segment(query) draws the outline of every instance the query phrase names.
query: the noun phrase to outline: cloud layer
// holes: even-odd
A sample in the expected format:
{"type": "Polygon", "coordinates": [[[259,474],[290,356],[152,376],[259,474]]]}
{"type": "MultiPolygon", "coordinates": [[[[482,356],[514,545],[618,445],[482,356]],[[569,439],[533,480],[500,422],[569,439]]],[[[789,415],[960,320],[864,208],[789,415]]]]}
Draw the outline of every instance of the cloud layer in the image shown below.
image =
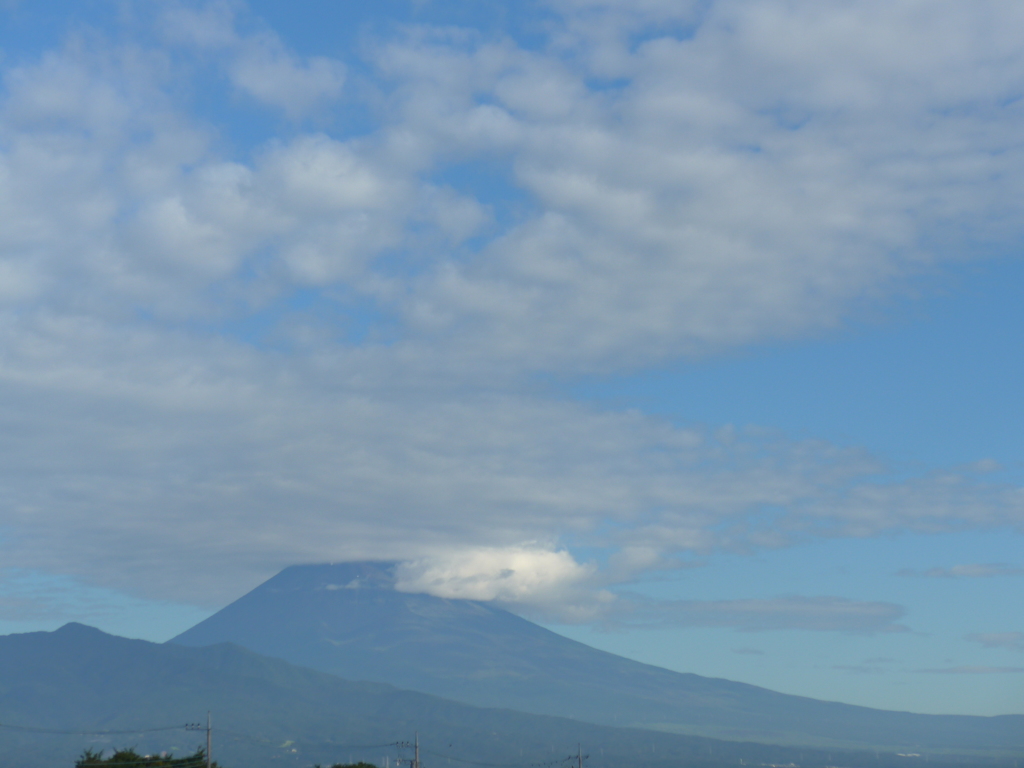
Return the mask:
{"type": "Polygon", "coordinates": [[[850,633],[903,632],[908,628],[895,622],[905,615],[905,608],[891,603],[858,601],[830,596],[786,596],[770,599],[751,599],[710,601],[698,600],[648,602],[640,601],[626,609],[624,621],[627,625],[654,628],[685,627],[726,627],[748,632],[782,630],[836,631],[850,633]]]}
{"type": "Polygon", "coordinates": [[[901,570],[898,575],[915,576],[923,576],[931,578],[984,578],[998,576],[1015,576],[1024,575],[1024,568],[1014,567],[1004,563],[990,563],[988,564],[960,564],[949,567],[934,567],[923,571],[901,570]]]}
{"type": "MultiPolygon", "coordinates": [[[[294,52],[273,32],[223,4],[166,4],[110,35],[77,36],[35,57],[4,61],[0,114],[0,417],[3,421],[0,544],[7,565],[70,575],[145,597],[217,604],[268,571],[295,562],[373,557],[411,559],[402,581],[448,594],[595,611],[607,586],[696,553],[787,546],[809,538],[1024,526],[1024,493],[965,470],[899,478],[863,451],[756,430],[680,428],[636,413],[602,412],[553,397],[532,376],[625,370],[833,328],[862,307],[913,285],[913,276],[969,254],[1003,253],[1019,245],[1024,165],[1020,144],[1024,11],[1003,3],[950,4],[779,2],[559,3],[542,44],[423,24],[370,40],[351,62],[294,52]],[[244,145],[244,131],[216,110],[200,110],[194,91],[223,97],[282,121],[276,136],[244,145]],[[600,578],[565,552],[576,545],[597,549],[609,562],[600,578]],[[358,106],[373,124],[349,129],[344,117],[358,106]]],[[[664,614],[675,625],[891,630],[901,611],[890,604],[793,597],[764,602],[678,603],[664,614]]]]}
{"type": "Polygon", "coordinates": [[[1024,633],[1020,632],[999,632],[997,633],[980,633],[968,635],[967,639],[979,643],[988,648],[998,648],[1019,651],[1024,651],[1024,633]]]}

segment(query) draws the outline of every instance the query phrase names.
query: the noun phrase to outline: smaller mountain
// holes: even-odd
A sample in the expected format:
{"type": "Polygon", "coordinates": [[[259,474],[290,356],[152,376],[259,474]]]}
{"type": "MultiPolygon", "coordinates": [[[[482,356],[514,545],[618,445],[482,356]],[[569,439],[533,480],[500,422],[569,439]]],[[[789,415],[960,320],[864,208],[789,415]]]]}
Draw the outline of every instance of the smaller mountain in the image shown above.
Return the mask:
{"type": "MultiPolygon", "coordinates": [[[[424,768],[448,768],[453,765],[498,766],[505,768],[570,768],[566,758],[580,743],[589,755],[585,768],[674,768],[680,765],[714,768],[744,764],[792,764],[818,768],[828,765],[858,765],[867,768],[906,768],[905,759],[892,754],[821,752],[725,742],[638,730],[608,728],[561,718],[530,715],[506,710],[478,708],[381,684],[349,681],[259,655],[228,643],[198,649],[119,638],[76,623],[56,631],[0,636],[0,764],[7,768],[70,768],[83,749],[134,747],[139,754],[190,754],[205,742],[205,732],[172,727],[204,721],[207,711],[213,712],[213,757],[226,768],[292,768],[361,760],[382,766],[411,756],[408,749],[394,746],[419,734],[424,768]],[[85,735],[89,731],[117,731],[103,735],[85,735]]],[[[1009,768],[1009,762],[983,761],[979,764],[1009,768]]]]}
{"type": "Polygon", "coordinates": [[[477,705],[568,717],[595,723],[768,743],[832,747],[889,749],[909,753],[935,751],[1024,754],[1024,716],[983,717],[927,715],[885,711],[778,693],[751,685],[670,671],[607,653],[566,638],[488,603],[396,592],[393,563],[365,562],[290,567],[170,642],[194,647],[230,641],[260,653],[346,678],[383,682],[477,705]]]}

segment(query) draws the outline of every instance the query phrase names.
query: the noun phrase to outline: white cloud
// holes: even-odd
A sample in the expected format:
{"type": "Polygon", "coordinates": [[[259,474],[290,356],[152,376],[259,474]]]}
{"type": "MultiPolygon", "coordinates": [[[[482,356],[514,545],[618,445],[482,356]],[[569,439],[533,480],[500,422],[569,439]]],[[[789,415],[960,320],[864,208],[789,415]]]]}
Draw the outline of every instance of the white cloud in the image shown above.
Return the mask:
{"type": "Polygon", "coordinates": [[[352,284],[356,291],[379,292],[383,277],[370,275],[367,265],[382,252],[412,245],[429,250],[454,246],[477,233],[488,219],[481,206],[470,198],[414,177],[412,169],[393,162],[375,142],[332,139],[323,134],[304,134],[263,147],[249,163],[224,160],[211,153],[209,133],[177,109],[164,89],[160,57],[125,48],[98,53],[78,45],[4,72],[7,92],[0,102],[0,274],[6,277],[0,296],[10,306],[47,306],[59,313],[83,312],[108,317],[141,309],[162,319],[206,318],[258,311],[268,301],[299,286],[352,284]]]}
{"type": "Polygon", "coordinates": [[[235,29],[235,17],[238,5],[222,0],[191,7],[181,3],[170,3],[166,4],[160,17],[159,28],[166,38],[174,42],[191,44],[203,48],[216,49],[229,48],[237,44],[239,37],[235,29]]]}
{"type": "Polygon", "coordinates": [[[231,81],[236,87],[265,104],[282,108],[290,117],[299,118],[323,102],[334,100],[340,95],[345,79],[345,67],[341,62],[322,56],[310,57],[306,62],[300,62],[286,52],[275,36],[262,35],[244,41],[230,70],[231,81]]]}
{"type": "Polygon", "coordinates": [[[976,665],[965,665],[956,667],[921,669],[916,672],[938,674],[954,674],[958,675],[963,674],[971,675],[984,674],[992,674],[996,675],[1024,673],[1024,667],[1000,667],[976,665]]]}
{"type": "MultiPolygon", "coordinates": [[[[6,119],[34,113],[69,125],[40,147],[39,121],[21,140],[35,143],[31,164],[45,171],[37,181],[14,177],[16,188],[63,189],[79,210],[58,207],[60,222],[22,201],[14,232],[37,220],[52,242],[93,237],[90,247],[106,249],[118,240],[126,209],[141,208],[133,249],[192,257],[203,279],[186,287],[193,295],[212,279],[228,295],[250,280],[256,253],[265,290],[284,291],[294,283],[330,285],[379,304],[383,315],[421,348],[481,370],[500,361],[505,371],[618,369],[836,326],[864,299],[896,291],[909,276],[944,259],[960,259],[967,245],[1007,242],[1017,235],[1017,109],[1007,103],[1024,73],[1011,30],[1023,23],[1018,12],[995,4],[918,20],[914,3],[841,5],[718,2],[696,15],[657,2],[631,8],[644,32],[625,54],[615,88],[595,88],[590,63],[567,55],[599,32],[578,20],[619,18],[621,3],[563,5],[567,37],[540,51],[424,28],[380,45],[377,58],[379,131],[361,140],[300,134],[263,153],[265,167],[204,157],[206,138],[170,110],[164,64],[65,54],[10,72],[6,119]],[[448,166],[507,159],[512,173],[493,180],[516,187],[531,204],[470,249],[455,247],[487,223],[488,183],[456,196],[430,179],[448,166]],[[643,26],[668,12],[698,25],[691,37],[677,38],[643,26]],[[376,268],[371,256],[385,252],[415,260],[415,269],[402,273],[376,268]],[[420,242],[424,220],[444,241],[420,242]],[[137,147],[140,129],[155,131],[159,140],[137,147]],[[119,170],[126,156],[132,158],[132,177],[119,170]],[[57,156],[53,139],[76,151],[57,156]]],[[[240,30],[235,6],[217,2],[196,8],[172,4],[160,19],[166,36],[201,58],[213,54],[235,86],[297,115],[339,96],[342,63],[299,59],[270,29],[240,30]]],[[[105,290],[117,276],[135,285],[138,255],[105,255],[105,290]]],[[[35,290],[48,275],[30,271],[24,290],[35,290]]]]}
{"type": "Polygon", "coordinates": [[[1001,563],[991,563],[989,564],[961,564],[948,567],[936,567],[920,571],[915,571],[911,569],[906,569],[899,571],[899,575],[912,576],[923,576],[931,578],[984,578],[998,576],[1024,575],[1024,568],[1015,567],[1001,563]]]}
{"type": "Polygon", "coordinates": [[[506,547],[480,547],[457,551],[401,563],[396,570],[396,589],[405,592],[426,593],[445,598],[489,601],[567,621],[593,620],[605,612],[615,599],[611,593],[595,588],[596,566],[580,565],[567,550],[557,550],[537,545],[506,547]]]}
{"type": "Polygon", "coordinates": [[[98,618],[111,619],[117,613],[129,614],[132,610],[147,610],[144,601],[133,600],[101,589],[91,588],[64,576],[38,573],[16,569],[6,568],[0,571],[0,624],[27,624],[42,622],[56,626],[70,620],[94,620],[98,618]]]}
{"type": "Polygon", "coordinates": [[[907,628],[896,622],[904,616],[906,609],[891,603],[859,601],[830,596],[786,596],[768,599],[702,600],[656,600],[633,594],[612,592],[601,587],[612,573],[600,573],[594,564],[579,564],[568,551],[535,545],[504,547],[481,547],[451,551],[400,563],[396,570],[396,589],[404,592],[425,593],[445,598],[493,601],[519,612],[561,623],[597,622],[608,628],[726,627],[748,632],[779,630],[834,631],[851,633],[902,632],[907,628]]]}
{"type": "Polygon", "coordinates": [[[905,615],[905,608],[891,603],[858,601],[834,596],[784,596],[770,599],[699,600],[646,601],[634,598],[631,605],[622,608],[621,619],[628,626],[653,627],[730,627],[745,632],[780,630],[836,631],[851,633],[896,632],[908,631],[906,627],[896,622],[905,615]]]}
{"type": "Polygon", "coordinates": [[[609,90],[588,89],[586,64],[569,65],[559,56],[485,44],[465,47],[422,37],[388,47],[382,67],[404,84],[403,127],[417,131],[436,152],[514,152],[515,182],[537,199],[539,212],[501,234],[475,260],[442,266],[412,299],[410,321],[425,335],[456,326],[472,345],[543,368],[629,366],[838,325],[858,300],[896,290],[907,277],[944,259],[962,259],[967,238],[985,242],[1008,236],[1015,177],[1004,169],[1022,162],[1012,135],[1020,115],[1005,103],[1016,93],[1024,71],[1008,31],[1024,24],[1017,10],[1001,18],[995,4],[964,18],[961,10],[919,20],[913,3],[869,4],[857,10],[835,4],[713,3],[693,38],[649,37],[623,60],[620,85],[609,90]],[[536,109],[523,96],[550,92],[556,82],[558,111],[536,109]]]}
{"type": "Polygon", "coordinates": [[[338,60],[322,56],[314,56],[301,60],[285,47],[276,33],[268,29],[241,35],[236,29],[236,6],[225,2],[213,2],[197,8],[171,3],[161,15],[160,26],[167,39],[208,50],[228,52],[230,59],[227,68],[228,79],[237,90],[266,105],[282,109],[290,118],[299,119],[317,108],[338,98],[346,78],[346,67],[338,60]]]}
{"type": "Polygon", "coordinates": [[[672,565],[678,555],[793,544],[814,535],[824,520],[841,536],[851,522],[857,535],[1020,523],[1020,510],[1006,503],[1001,491],[965,479],[959,488],[901,485],[858,455],[818,444],[762,440],[740,431],[727,445],[699,430],[681,430],[636,414],[614,414],[522,396],[464,393],[446,398],[401,383],[417,372],[361,352],[306,363],[213,341],[139,330],[116,333],[102,324],[37,317],[3,325],[5,360],[0,381],[4,438],[1,443],[5,564],[71,573],[152,597],[217,604],[276,569],[292,563],[372,558],[419,559],[438,553],[456,552],[451,590],[461,577],[487,576],[476,593],[512,601],[549,583],[572,583],[589,571],[563,551],[524,547],[523,542],[565,540],[622,554],[607,575],[618,580],[672,565]],[[838,502],[864,484],[877,490],[851,508],[838,502]],[[941,515],[924,520],[916,513],[942,495],[941,515]],[[765,509],[773,520],[767,532],[761,516],[765,509]],[[508,568],[519,574],[512,580],[498,578],[508,568]],[[118,552],[116,568],[107,564],[109,552],[118,552]]]}
{"type": "Polygon", "coordinates": [[[978,643],[989,648],[1000,648],[1018,651],[1024,651],[1024,633],[1020,632],[1001,632],[999,633],[979,633],[968,635],[967,639],[978,643]]]}
{"type": "Polygon", "coordinates": [[[746,647],[739,648],[734,648],[733,652],[740,655],[751,655],[762,656],[764,655],[764,651],[758,649],[746,647]]]}
{"type": "MultiPolygon", "coordinates": [[[[217,126],[194,117],[168,72],[168,51],[81,42],[5,68],[0,115],[0,488],[4,563],[64,573],[146,596],[218,603],[283,564],[369,557],[415,559],[406,584],[431,579],[437,590],[597,615],[604,582],[678,564],[681,555],[790,545],[814,537],[1024,526],[1022,493],[978,477],[984,466],[903,479],[865,452],[763,432],[684,429],[637,413],[608,413],[547,397],[527,375],[631,367],[839,325],[855,304],[895,291],[908,274],[959,254],[964,243],[997,249],[1020,235],[1020,107],[1006,100],[1024,80],[1016,6],[980,3],[917,19],[915,2],[853,6],[829,3],[714,3],[691,37],[671,37],[646,25],[668,7],[654,2],[635,6],[631,46],[613,32],[617,3],[577,4],[546,46],[527,49],[458,32],[419,29],[379,45],[362,91],[380,125],[353,138],[328,119],[316,134],[294,126],[250,152],[223,150],[217,126]],[[563,548],[579,544],[608,552],[610,569],[599,577],[563,548]],[[369,325],[366,342],[348,343],[345,323],[369,325]],[[273,348],[252,342],[266,324],[273,348]]],[[[313,114],[345,95],[340,63],[301,57],[266,30],[241,33],[231,6],[215,4],[168,14],[164,28],[185,63],[174,76],[193,77],[209,62],[226,82],[295,116],[313,114]]],[[[742,627],[885,628],[898,618],[891,606],[826,598],[678,604],[665,612],[676,623],[742,627]]]]}

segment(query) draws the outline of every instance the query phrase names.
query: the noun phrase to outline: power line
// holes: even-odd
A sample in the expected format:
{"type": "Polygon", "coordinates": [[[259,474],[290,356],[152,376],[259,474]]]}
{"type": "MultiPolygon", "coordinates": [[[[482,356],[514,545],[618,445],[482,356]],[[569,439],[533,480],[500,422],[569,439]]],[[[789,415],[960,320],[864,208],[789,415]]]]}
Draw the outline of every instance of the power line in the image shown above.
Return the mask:
{"type": "Polygon", "coordinates": [[[391,742],[384,744],[372,744],[354,745],[336,744],[332,742],[320,742],[323,744],[328,744],[333,747],[336,747],[340,749],[365,749],[376,748],[397,747],[401,747],[403,743],[401,742],[391,742]]]}
{"type": "Polygon", "coordinates": [[[99,730],[95,731],[81,730],[65,730],[49,729],[0,723],[0,728],[25,732],[65,735],[120,735],[137,734],[178,730],[190,730],[191,724],[187,724],[154,728],[149,728],[126,730],[99,730]]]}
{"type": "Polygon", "coordinates": [[[563,758],[546,762],[522,763],[495,763],[471,760],[465,759],[442,753],[436,752],[421,747],[422,751],[433,756],[448,759],[460,763],[470,765],[481,766],[485,768],[550,768],[553,766],[558,766],[575,759],[575,756],[569,755],[563,758]]]}
{"type": "MultiPolygon", "coordinates": [[[[335,749],[376,749],[393,747],[401,749],[418,747],[422,752],[462,764],[487,768],[553,768],[579,759],[574,755],[568,755],[559,759],[541,762],[495,763],[468,759],[426,749],[408,741],[394,741],[385,743],[369,744],[339,744],[332,742],[306,742],[307,747],[313,745],[335,749]]],[[[200,723],[187,723],[179,725],[125,730],[68,730],[50,729],[4,723],[0,723],[0,728],[22,732],[58,735],[129,735],[172,731],[176,730],[197,731],[210,731],[209,723],[205,728],[200,723]]],[[[260,744],[275,744],[276,740],[255,737],[249,734],[219,727],[218,733],[260,744]]],[[[137,763],[118,763],[126,768],[131,768],[136,765],[143,766],[153,765],[153,761],[159,758],[137,763]]],[[[196,766],[203,766],[208,764],[205,756],[196,766]]],[[[191,764],[180,764],[181,768],[192,768],[191,764]]],[[[406,762],[419,763],[418,759],[406,762]]],[[[418,764],[413,768],[421,768],[418,764]]]]}
{"type": "MultiPolygon", "coordinates": [[[[372,749],[394,747],[401,747],[408,743],[397,741],[379,744],[340,744],[330,741],[300,741],[303,745],[324,746],[339,749],[372,749]]],[[[268,739],[264,737],[257,737],[250,734],[219,727],[216,731],[222,735],[226,735],[258,744],[276,744],[280,739],[268,739]]]]}

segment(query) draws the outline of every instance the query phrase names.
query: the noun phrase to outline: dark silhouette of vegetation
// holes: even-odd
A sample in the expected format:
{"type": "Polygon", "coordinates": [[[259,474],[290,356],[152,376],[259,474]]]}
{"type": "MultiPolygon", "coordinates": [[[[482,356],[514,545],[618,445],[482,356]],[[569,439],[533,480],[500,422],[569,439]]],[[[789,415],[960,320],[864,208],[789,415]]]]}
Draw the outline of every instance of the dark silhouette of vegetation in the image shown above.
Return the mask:
{"type": "MultiPolygon", "coordinates": [[[[133,749],[116,749],[108,759],[103,757],[104,749],[97,752],[87,748],[75,764],[75,768],[90,768],[102,766],[113,766],[117,768],[205,768],[206,764],[205,750],[200,748],[194,754],[176,759],[171,753],[163,756],[157,755],[140,755],[133,749]]],[[[217,768],[221,768],[215,760],[211,765],[217,768]]]]}
{"type": "MultiPolygon", "coordinates": [[[[359,762],[347,764],[339,763],[335,763],[327,768],[379,768],[376,765],[362,761],[359,762]]],[[[322,768],[319,764],[315,764],[312,768],[322,768]]]]}

